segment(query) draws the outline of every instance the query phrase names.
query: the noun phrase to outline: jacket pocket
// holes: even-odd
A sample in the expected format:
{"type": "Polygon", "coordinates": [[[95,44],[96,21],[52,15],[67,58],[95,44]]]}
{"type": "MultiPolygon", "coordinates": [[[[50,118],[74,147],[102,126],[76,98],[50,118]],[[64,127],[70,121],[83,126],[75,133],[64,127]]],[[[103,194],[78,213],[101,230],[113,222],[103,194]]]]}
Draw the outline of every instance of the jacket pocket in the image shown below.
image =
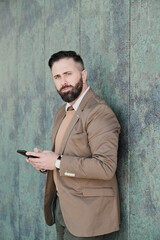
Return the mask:
{"type": "Polygon", "coordinates": [[[94,189],[90,188],[86,188],[82,190],[83,196],[89,197],[98,196],[96,197],[101,196],[106,196],[111,197],[115,196],[114,191],[112,188],[92,188],[94,189]]]}

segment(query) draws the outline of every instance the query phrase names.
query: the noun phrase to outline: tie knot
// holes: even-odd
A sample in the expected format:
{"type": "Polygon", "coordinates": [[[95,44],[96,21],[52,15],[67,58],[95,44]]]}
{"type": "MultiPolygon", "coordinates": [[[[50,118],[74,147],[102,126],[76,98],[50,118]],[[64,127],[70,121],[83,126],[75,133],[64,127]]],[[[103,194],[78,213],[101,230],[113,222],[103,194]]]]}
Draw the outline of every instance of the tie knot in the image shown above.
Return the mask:
{"type": "Polygon", "coordinates": [[[75,109],[71,106],[69,106],[67,110],[67,111],[71,111],[75,109]]]}

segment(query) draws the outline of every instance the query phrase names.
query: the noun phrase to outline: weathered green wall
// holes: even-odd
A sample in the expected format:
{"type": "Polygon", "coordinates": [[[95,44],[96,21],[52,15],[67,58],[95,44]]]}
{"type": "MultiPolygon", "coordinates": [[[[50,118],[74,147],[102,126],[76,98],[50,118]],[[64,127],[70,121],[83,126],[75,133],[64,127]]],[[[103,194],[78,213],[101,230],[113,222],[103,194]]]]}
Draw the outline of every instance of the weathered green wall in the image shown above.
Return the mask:
{"type": "Polygon", "coordinates": [[[50,149],[50,143],[52,123],[55,112],[62,103],[53,86],[52,78],[47,63],[48,59],[53,52],[63,49],[73,49],[80,53],[84,59],[86,67],[89,73],[88,82],[98,94],[108,102],[115,112],[121,124],[122,129],[120,141],[118,169],[117,173],[120,187],[121,205],[121,229],[118,233],[110,234],[107,239],[122,240],[160,240],[160,166],[159,160],[160,150],[160,109],[159,105],[160,97],[160,0],[154,0],[33,0],[0,0],[0,133],[0,240],[13,240],[56,239],[55,232],[55,227],[46,227],[43,216],[43,196],[45,180],[45,176],[39,173],[26,163],[24,158],[16,153],[17,148],[31,150],[36,146],[45,149],[50,149]]]}

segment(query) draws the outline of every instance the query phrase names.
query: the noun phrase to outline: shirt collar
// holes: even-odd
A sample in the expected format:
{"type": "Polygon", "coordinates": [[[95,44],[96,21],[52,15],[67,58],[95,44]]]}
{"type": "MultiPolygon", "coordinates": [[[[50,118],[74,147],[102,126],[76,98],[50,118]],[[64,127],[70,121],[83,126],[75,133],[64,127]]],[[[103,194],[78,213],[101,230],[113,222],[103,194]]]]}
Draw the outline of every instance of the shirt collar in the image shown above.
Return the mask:
{"type": "MultiPolygon", "coordinates": [[[[73,105],[74,110],[77,111],[78,108],[81,102],[85,95],[88,91],[90,88],[89,86],[84,92],[77,100],[73,105]]],[[[71,106],[70,103],[67,103],[65,109],[67,112],[68,107],[71,106]]]]}

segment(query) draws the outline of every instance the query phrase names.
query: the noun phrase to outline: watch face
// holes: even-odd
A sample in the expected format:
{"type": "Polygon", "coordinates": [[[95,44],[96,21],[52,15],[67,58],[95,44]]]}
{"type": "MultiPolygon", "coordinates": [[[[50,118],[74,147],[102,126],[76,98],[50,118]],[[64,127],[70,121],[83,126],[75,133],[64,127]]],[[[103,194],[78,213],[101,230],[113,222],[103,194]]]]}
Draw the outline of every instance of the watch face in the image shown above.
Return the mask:
{"type": "Polygon", "coordinates": [[[58,169],[60,169],[60,160],[58,158],[55,163],[55,167],[58,169]]]}

